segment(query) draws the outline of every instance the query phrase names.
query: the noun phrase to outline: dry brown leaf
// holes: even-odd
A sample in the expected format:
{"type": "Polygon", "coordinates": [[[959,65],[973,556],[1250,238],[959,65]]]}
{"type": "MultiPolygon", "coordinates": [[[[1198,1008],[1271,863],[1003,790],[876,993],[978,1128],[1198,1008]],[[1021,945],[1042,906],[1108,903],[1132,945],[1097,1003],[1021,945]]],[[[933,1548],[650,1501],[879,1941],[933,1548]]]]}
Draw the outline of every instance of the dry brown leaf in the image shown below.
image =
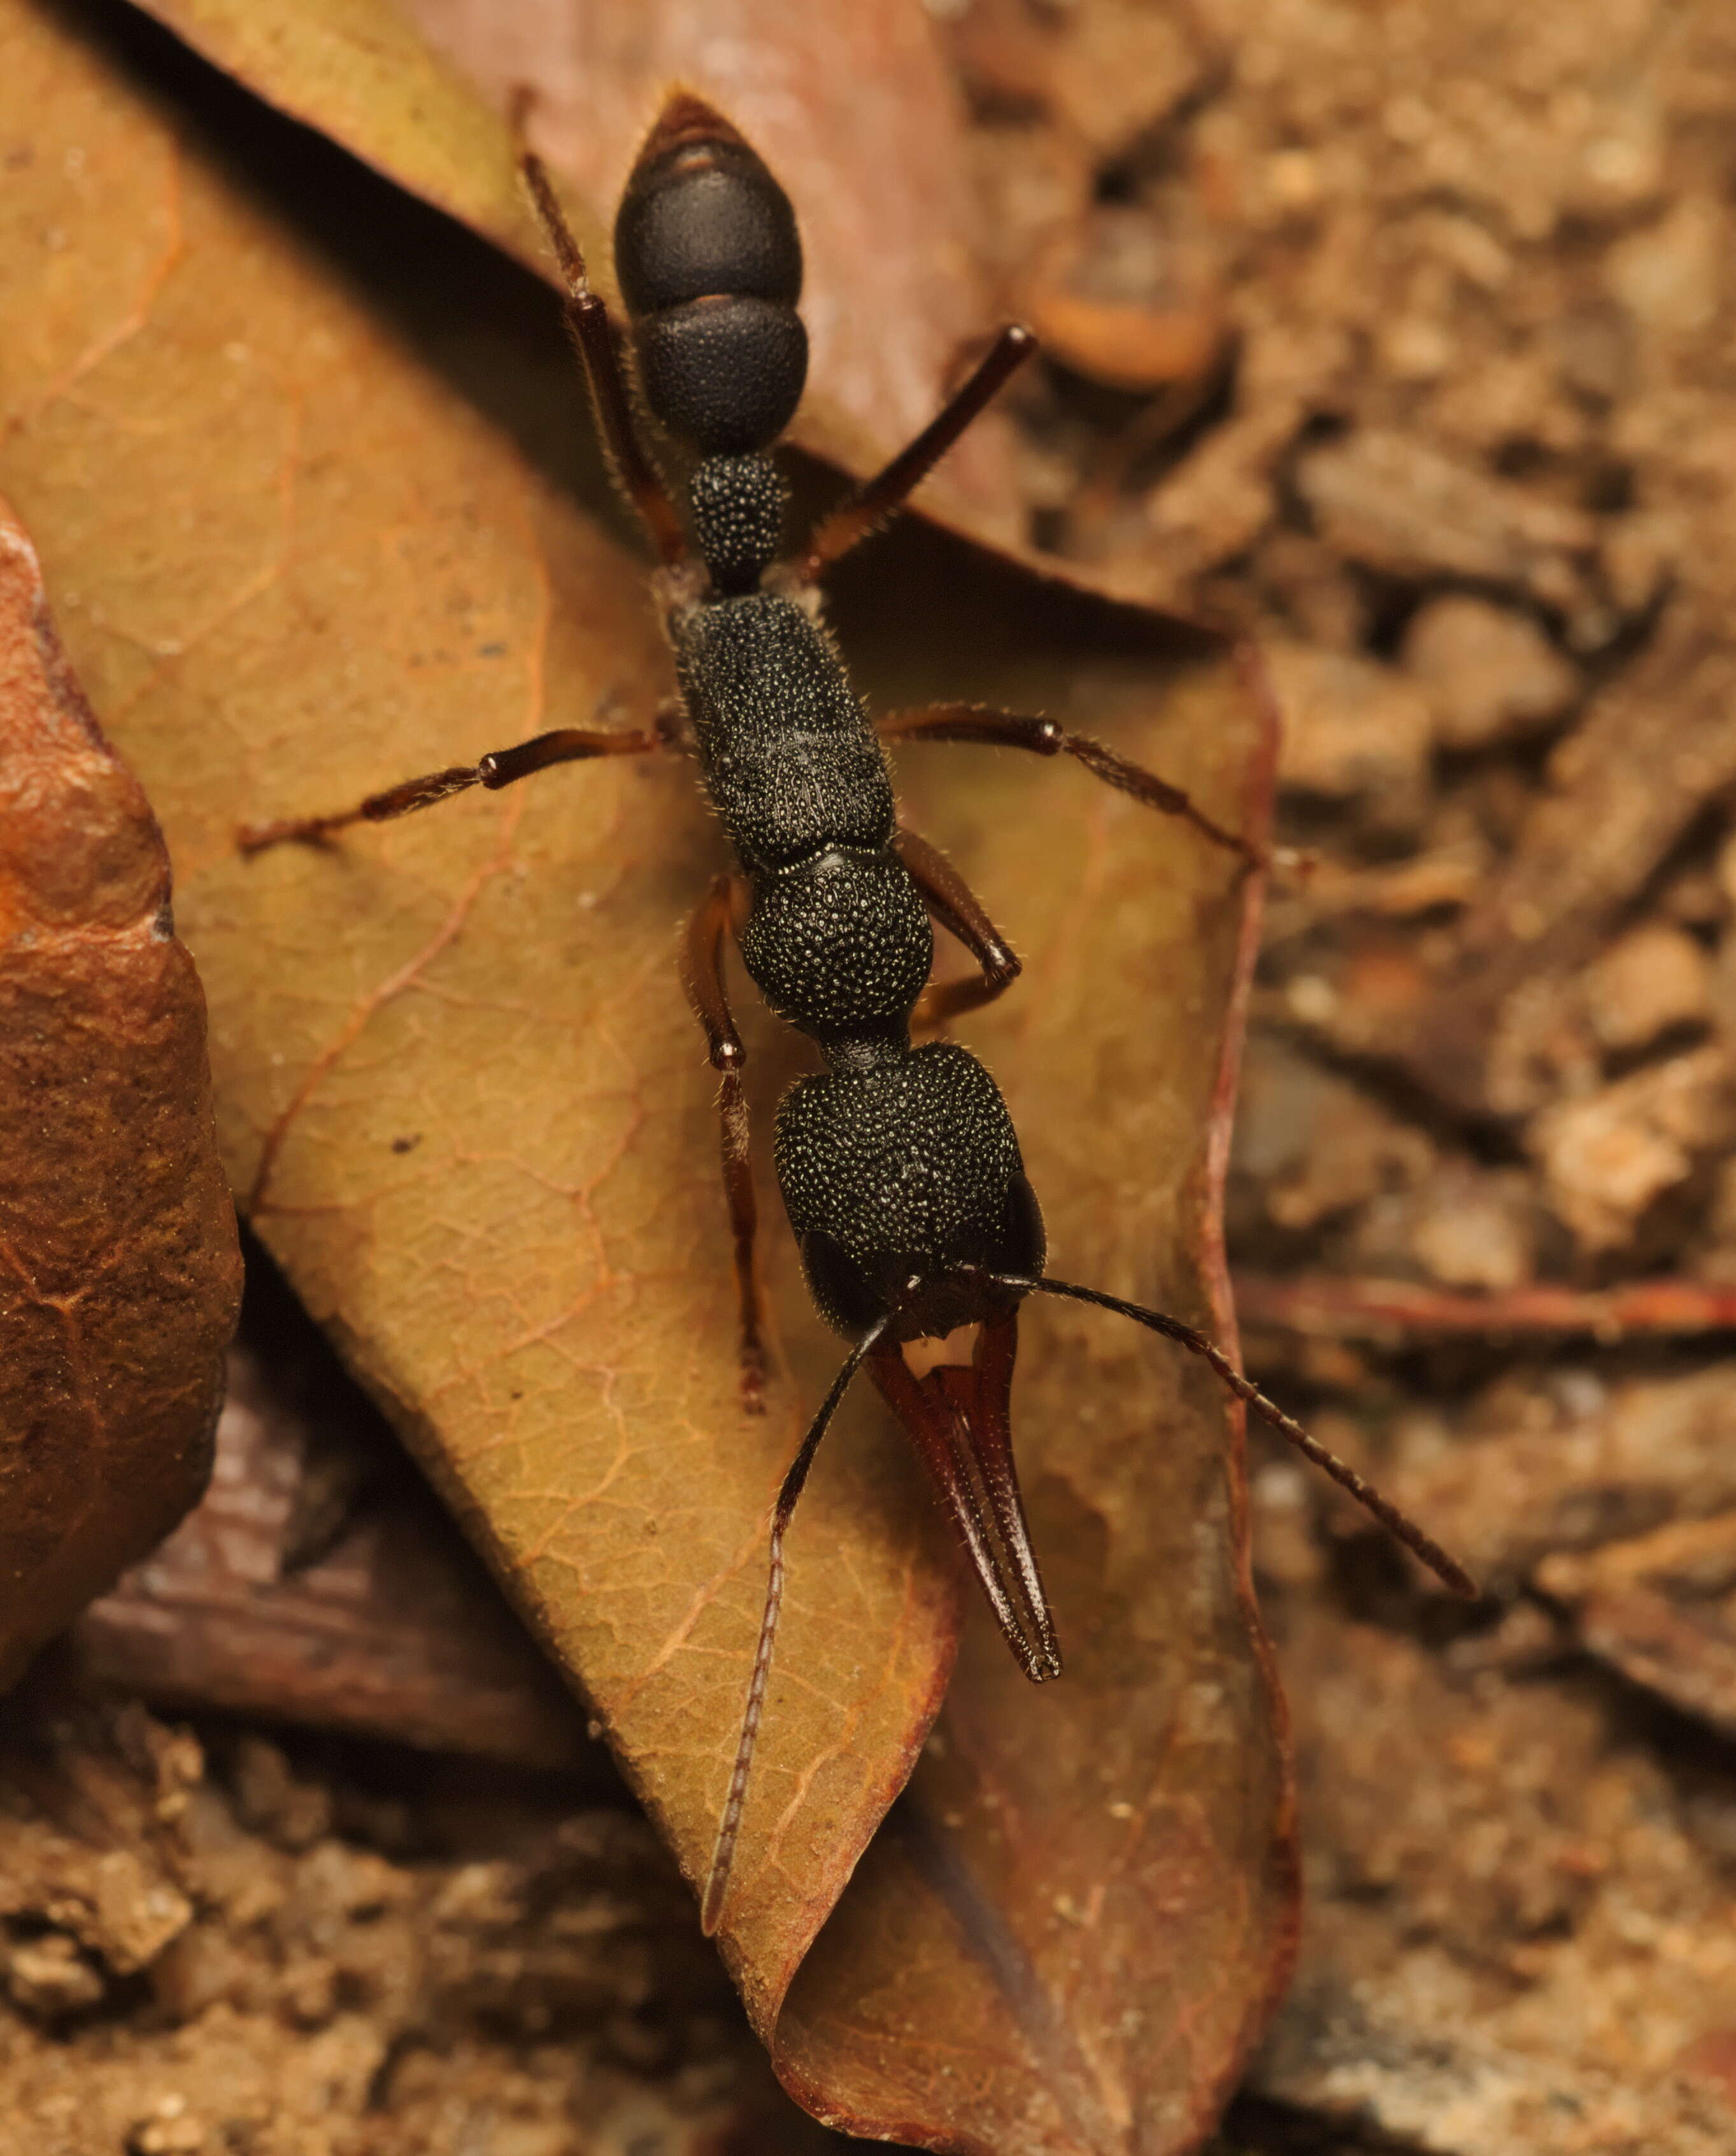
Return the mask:
{"type": "MultiPolygon", "coordinates": [[[[803,310],[813,346],[809,390],[790,438],[858,476],[879,467],[927,421],[968,346],[994,328],[971,244],[973,209],[957,96],[918,0],[852,0],[850,6],[793,8],[781,0],[149,0],[147,10],[223,69],[547,275],[552,264],[519,199],[502,113],[520,86],[534,91],[530,138],[575,189],[575,219],[600,288],[615,296],[607,235],[633,159],[674,83],[697,92],[732,119],[780,177],[798,203],[807,265],[803,310]],[[480,87],[486,106],[458,86],[463,77],[480,87]]],[[[923,495],[930,508],[980,536],[1006,543],[1021,532],[1002,422],[993,414],[968,436],[923,495]]]]}
{"type": "Polygon", "coordinates": [[[0,1690],[9,1685],[36,1649],[175,1523],[203,1486],[221,1389],[223,1351],[239,1308],[240,1269],[234,1212],[216,1155],[200,983],[169,916],[169,860],[141,788],[105,741],[56,639],[37,557],[23,530],[0,503],[0,1690]]]}
{"type": "MultiPolygon", "coordinates": [[[[672,968],[675,930],[720,855],[685,769],[609,762],[309,852],[235,859],[237,820],[311,808],[616,703],[643,716],[667,681],[639,570],[549,473],[594,469],[550,310],[503,264],[211,81],[153,36],[95,34],[33,6],[7,28],[4,128],[36,161],[5,210],[0,317],[28,327],[4,346],[5,470],[69,598],[68,638],[162,807],[181,861],[187,926],[210,987],[223,1142],[263,1236],[419,1454],[588,1702],[691,1877],[709,1857],[759,1607],[768,1500],[837,1351],[805,1306],[787,1235],[765,1238],[773,1299],[789,1370],[763,1423],[740,1414],[711,1079],[672,968]],[[244,193],[138,74],[214,112],[244,193]]],[[[783,1994],[930,1726],[953,1651],[959,1584],[911,1461],[863,1398],[829,1442],[792,1538],[790,1599],[723,1946],[757,2024],[804,2101],[860,2130],[1004,2154],[1180,2149],[1197,2139],[1282,1977],[1294,1915],[1287,1785],[1272,1680],[1247,1585],[1240,1452],[1210,1383],[1091,1312],[1033,1311],[1017,1403],[1025,1472],[1071,1673],[1044,1695],[975,1638],[901,1838],[876,1848],[781,2018],[783,1994]]],[[[1076,773],[942,748],[900,772],[914,819],[955,855],[1029,960],[1020,992],[971,1027],[1008,1091],[1063,1271],[1226,1322],[1215,1208],[1249,933],[1247,894],[1225,860],[1076,773]]],[[[939,695],[1035,705],[1104,731],[1235,821],[1264,814],[1269,731],[1221,651],[911,526],[839,576],[840,629],[878,704],[939,695]]],[[[760,1122],[796,1064],[791,1040],[754,1014],[747,1029],[760,1122]]]]}

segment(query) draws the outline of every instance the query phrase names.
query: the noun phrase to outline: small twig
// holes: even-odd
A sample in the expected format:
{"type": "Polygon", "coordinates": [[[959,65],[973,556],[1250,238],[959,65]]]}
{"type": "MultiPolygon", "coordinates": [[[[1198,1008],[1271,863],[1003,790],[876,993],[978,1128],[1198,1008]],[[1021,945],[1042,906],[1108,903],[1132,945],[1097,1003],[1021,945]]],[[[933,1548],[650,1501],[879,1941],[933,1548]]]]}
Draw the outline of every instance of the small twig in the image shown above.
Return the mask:
{"type": "Polygon", "coordinates": [[[1317,1336],[1379,1339],[1395,1333],[1426,1337],[1588,1334],[1607,1342],[1633,1334],[1691,1334],[1736,1328],[1736,1286],[1723,1287],[1684,1279],[1656,1278],[1603,1291],[1581,1291],[1544,1283],[1497,1292],[1455,1292],[1408,1281],[1314,1274],[1287,1277],[1240,1272],[1235,1277],[1235,1301],[1242,1322],[1317,1336]]]}

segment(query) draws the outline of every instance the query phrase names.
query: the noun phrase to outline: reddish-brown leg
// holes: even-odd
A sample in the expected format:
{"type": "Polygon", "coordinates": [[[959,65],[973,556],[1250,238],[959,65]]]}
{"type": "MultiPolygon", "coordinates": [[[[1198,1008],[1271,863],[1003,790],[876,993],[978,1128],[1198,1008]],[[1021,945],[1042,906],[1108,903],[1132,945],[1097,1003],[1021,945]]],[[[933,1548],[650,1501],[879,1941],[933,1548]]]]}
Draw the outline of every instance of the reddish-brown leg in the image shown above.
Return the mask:
{"type": "Polygon", "coordinates": [[[520,157],[520,171],[557,259],[566,289],[565,315],[588,382],[603,444],[623,488],[645,524],[661,563],[672,567],[686,559],[688,549],[681,520],[668,490],[639,440],[606,305],[589,287],[583,255],[566,220],[544,165],[533,153],[523,149],[520,157]]]}
{"type": "Polygon", "coordinates": [[[1253,866],[1268,865],[1268,855],[1240,835],[1223,828],[1198,808],[1185,791],[1124,758],[1102,743],[1072,732],[1048,719],[966,704],[942,704],[891,713],[878,722],[877,731],[885,740],[915,739],[999,746],[1050,757],[1064,753],[1073,757],[1097,778],[1148,806],[1185,819],[1214,842],[1235,853],[1253,866]]]}
{"type": "Polygon", "coordinates": [[[560,728],[487,755],[473,766],[447,767],[367,797],[349,810],[240,827],[236,837],[240,850],[249,855],[282,842],[315,843],[357,823],[386,821],[433,805],[478,784],[494,791],[557,764],[603,757],[644,754],[663,746],[663,735],[654,730],[613,731],[560,728]]]}
{"type": "Polygon", "coordinates": [[[918,834],[900,826],[892,843],[936,921],[963,944],[978,963],[978,978],[927,985],[912,1011],[912,1027],[935,1026],[961,1013],[984,1006],[999,996],[1021,973],[1021,965],[960,875],[942,854],[918,834]]]}
{"type": "Polygon", "coordinates": [[[1035,336],[1020,324],[1004,326],[988,353],[929,425],[876,476],[835,508],[817,525],[799,570],[802,581],[812,581],[897,511],[1013,373],[1036,349],[1035,336]]]}
{"type": "Polygon", "coordinates": [[[732,872],[719,875],[692,916],[684,948],[682,977],[689,1000],[705,1032],[710,1061],[720,1075],[721,1158],[732,1229],[738,1294],[742,1399],[748,1412],[763,1412],[765,1362],[760,1300],[754,1265],[757,1208],[752,1178],[749,1121],[743,1081],[746,1052],[731,1014],[722,974],[724,937],[740,920],[746,893],[744,880],[732,872]]]}

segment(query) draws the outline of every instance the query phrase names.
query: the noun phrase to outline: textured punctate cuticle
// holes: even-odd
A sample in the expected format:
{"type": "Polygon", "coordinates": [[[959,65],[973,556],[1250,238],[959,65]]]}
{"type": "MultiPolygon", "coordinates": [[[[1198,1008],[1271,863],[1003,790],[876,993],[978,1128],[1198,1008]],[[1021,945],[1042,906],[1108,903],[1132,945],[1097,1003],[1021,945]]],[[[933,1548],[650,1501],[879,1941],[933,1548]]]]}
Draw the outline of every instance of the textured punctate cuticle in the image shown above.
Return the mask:
{"type": "Polygon", "coordinates": [[[637,324],[636,346],[647,403],[665,426],[705,456],[733,455],[763,448],[780,436],[794,416],[804,388],[808,359],[807,334],[799,316],[788,305],[752,296],[730,294],[706,296],[645,318],[637,324]]]}
{"type": "Polygon", "coordinates": [[[931,923],[910,875],[894,853],[865,855],[830,849],[800,864],[754,878],[752,908],[740,939],[743,960],[756,984],[778,1014],[824,1045],[829,1037],[887,1035],[890,1045],[907,1043],[907,1017],[928,976],[934,952],[931,923]]]}
{"type": "MultiPolygon", "coordinates": [[[[775,1146],[776,1173],[799,1244],[818,1234],[829,1240],[833,1286],[846,1265],[889,1307],[897,1306],[906,1280],[914,1275],[933,1286],[931,1300],[909,1306],[912,1329],[944,1331],[980,1313],[981,1294],[966,1276],[949,1295],[948,1279],[961,1269],[1011,1270],[1004,1252],[1041,1253],[1041,1231],[1010,1117],[994,1081],[977,1060],[954,1043],[932,1043],[863,1070],[829,1072],[797,1081],[779,1110],[775,1146]]],[[[851,1313],[824,1294],[828,1276],[810,1270],[809,1284],[828,1322],[847,1331],[851,1313]]]]}
{"type": "Polygon", "coordinates": [[[715,589],[725,596],[750,593],[778,552],[788,490],[771,459],[761,454],[707,457],[696,468],[691,485],[690,501],[696,538],[715,589]]]}
{"type": "Polygon", "coordinates": [[[772,594],[756,593],[681,611],[670,623],[678,674],[716,810],[746,868],[788,865],[833,847],[875,852],[890,843],[895,803],[883,755],[828,636],[799,606],[772,594]]]}

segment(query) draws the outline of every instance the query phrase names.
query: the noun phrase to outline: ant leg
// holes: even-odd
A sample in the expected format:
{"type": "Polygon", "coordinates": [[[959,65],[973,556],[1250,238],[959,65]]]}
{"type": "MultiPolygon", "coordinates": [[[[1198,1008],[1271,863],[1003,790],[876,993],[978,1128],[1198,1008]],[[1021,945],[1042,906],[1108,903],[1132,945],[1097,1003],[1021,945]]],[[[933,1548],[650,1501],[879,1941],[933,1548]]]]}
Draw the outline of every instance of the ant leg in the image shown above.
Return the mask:
{"type": "Polygon", "coordinates": [[[910,1017],[912,1026],[937,1025],[954,1015],[986,1005],[1003,993],[1020,974],[1022,967],[961,876],[942,853],[914,832],[901,827],[895,833],[893,846],[919,890],[932,916],[968,950],[981,968],[978,978],[928,985],[920,995],[910,1017]]]}
{"type": "Polygon", "coordinates": [[[237,834],[238,848],[248,856],[282,842],[318,843],[334,833],[361,822],[381,822],[427,808],[479,784],[494,791],[558,763],[603,757],[644,754],[665,745],[662,732],[558,729],[484,756],[476,765],[446,767],[369,796],[347,811],[241,826],[237,834]]]}
{"type": "Polygon", "coordinates": [[[884,740],[920,739],[1000,746],[1050,757],[1063,753],[1072,756],[1097,778],[1148,806],[1187,820],[1213,842],[1237,854],[1252,867],[1269,866],[1268,853],[1206,816],[1184,790],[1118,755],[1106,745],[1072,732],[1046,718],[1009,713],[969,704],[942,704],[891,713],[879,721],[876,729],[884,740]]]}
{"type": "Polygon", "coordinates": [[[724,932],[737,925],[745,895],[745,880],[734,872],[720,875],[692,916],[683,952],[682,978],[689,1001],[706,1034],[710,1062],[720,1075],[721,1157],[734,1245],[734,1263],[738,1291],[742,1402],[748,1413],[763,1413],[765,1363],[759,1294],[753,1266],[757,1209],[752,1178],[749,1121],[743,1081],[746,1053],[731,1012],[722,973],[724,932]]]}
{"type": "Polygon", "coordinates": [[[802,583],[811,582],[898,510],[1021,363],[1038,348],[1034,333],[1020,324],[1004,326],[988,353],[926,429],[875,476],[826,515],[813,531],[799,572],[802,583]]]}
{"type": "Polygon", "coordinates": [[[603,444],[622,486],[645,522],[662,565],[671,567],[687,558],[687,542],[671,496],[639,441],[606,305],[590,288],[582,253],[569,228],[544,165],[532,151],[521,147],[519,160],[521,176],[558,263],[566,292],[564,313],[588,382],[603,444]]]}

